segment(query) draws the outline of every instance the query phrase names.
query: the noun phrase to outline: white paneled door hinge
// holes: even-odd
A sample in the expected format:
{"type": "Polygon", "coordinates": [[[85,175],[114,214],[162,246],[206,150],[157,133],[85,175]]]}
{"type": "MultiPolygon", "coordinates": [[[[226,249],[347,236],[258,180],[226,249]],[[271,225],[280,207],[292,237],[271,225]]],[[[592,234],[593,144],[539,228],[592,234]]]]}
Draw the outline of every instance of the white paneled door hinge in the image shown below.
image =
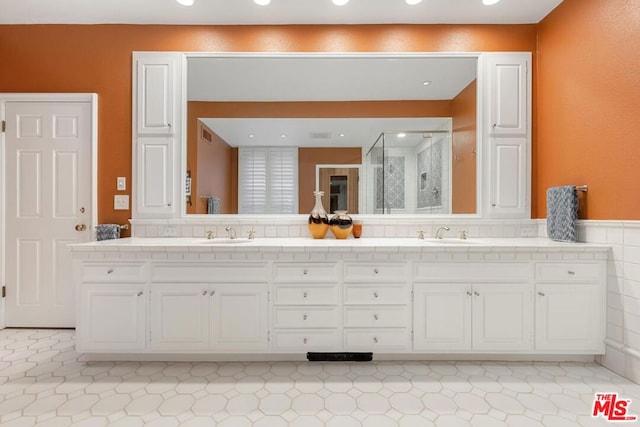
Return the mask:
{"type": "Polygon", "coordinates": [[[411,294],[411,300],[413,303],[414,299],[414,292],[412,289],[411,294]]]}
{"type": "Polygon", "coordinates": [[[414,331],[411,331],[411,341],[414,342],[414,331]]]}
{"type": "Polygon", "coordinates": [[[6,132],[6,122],[4,119],[2,122],[2,131],[3,133],[6,132]]]}
{"type": "Polygon", "coordinates": [[[267,301],[270,301],[270,291],[267,291],[267,301]]]}
{"type": "Polygon", "coordinates": [[[267,341],[270,342],[271,340],[270,335],[270,331],[271,330],[267,331],[267,341]]]}
{"type": "Polygon", "coordinates": [[[6,286],[2,286],[1,295],[2,298],[5,298],[6,296],[6,286]]]}

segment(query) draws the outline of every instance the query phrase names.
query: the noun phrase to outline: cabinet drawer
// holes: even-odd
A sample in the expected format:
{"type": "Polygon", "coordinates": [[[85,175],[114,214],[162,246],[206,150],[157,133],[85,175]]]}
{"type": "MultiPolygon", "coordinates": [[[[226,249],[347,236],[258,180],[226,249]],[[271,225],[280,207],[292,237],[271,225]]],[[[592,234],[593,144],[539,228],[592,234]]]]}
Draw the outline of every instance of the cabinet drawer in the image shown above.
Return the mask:
{"type": "Polygon", "coordinates": [[[338,287],[331,285],[312,284],[307,286],[275,285],[274,300],[275,304],[280,305],[333,305],[339,303],[338,287]]]}
{"type": "Polygon", "coordinates": [[[361,330],[345,329],[344,336],[345,349],[354,349],[367,351],[392,350],[404,350],[409,348],[409,334],[408,329],[402,328],[394,328],[396,329],[374,330],[361,330]]]}
{"type": "Polygon", "coordinates": [[[416,263],[414,267],[415,280],[432,282],[436,281],[449,280],[477,282],[491,280],[503,280],[507,281],[520,280],[528,280],[531,276],[531,268],[529,263],[510,262],[498,263],[460,263],[446,262],[444,263],[416,263]]]}
{"type": "Polygon", "coordinates": [[[84,263],[82,267],[82,282],[146,282],[145,267],[143,263],[92,263],[84,263]]]}
{"type": "Polygon", "coordinates": [[[252,263],[244,262],[242,263],[227,263],[223,264],[209,263],[160,263],[153,265],[152,274],[152,281],[159,283],[203,283],[264,282],[269,281],[269,271],[266,263],[252,263]]]}
{"type": "Polygon", "coordinates": [[[407,278],[407,264],[403,263],[344,263],[344,281],[365,281],[369,282],[374,281],[405,281],[407,278]]]}
{"type": "Polygon", "coordinates": [[[581,263],[560,262],[556,263],[536,263],[536,280],[543,281],[596,281],[601,279],[603,271],[603,266],[599,263],[581,263]]]}
{"type": "Polygon", "coordinates": [[[340,349],[338,332],[335,328],[328,330],[318,330],[306,331],[300,330],[292,331],[278,330],[274,331],[274,337],[273,341],[275,350],[288,350],[305,351],[316,350],[335,351],[340,349]]]}
{"type": "Polygon", "coordinates": [[[400,305],[408,303],[408,290],[403,286],[386,285],[374,286],[365,286],[345,285],[344,300],[345,304],[388,305],[400,305]]]}
{"type": "Polygon", "coordinates": [[[318,327],[329,328],[337,327],[339,317],[337,308],[333,307],[283,307],[281,306],[274,309],[274,328],[314,328],[318,327]]]}
{"type": "Polygon", "coordinates": [[[307,281],[312,282],[336,282],[338,279],[338,269],[336,263],[316,264],[292,263],[274,264],[274,279],[279,282],[303,282],[307,281]]]}
{"type": "Polygon", "coordinates": [[[404,327],[408,326],[408,311],[407,307],[365,307],[352,306],[344,308],[344,323],[345,327],[404,327]]]}

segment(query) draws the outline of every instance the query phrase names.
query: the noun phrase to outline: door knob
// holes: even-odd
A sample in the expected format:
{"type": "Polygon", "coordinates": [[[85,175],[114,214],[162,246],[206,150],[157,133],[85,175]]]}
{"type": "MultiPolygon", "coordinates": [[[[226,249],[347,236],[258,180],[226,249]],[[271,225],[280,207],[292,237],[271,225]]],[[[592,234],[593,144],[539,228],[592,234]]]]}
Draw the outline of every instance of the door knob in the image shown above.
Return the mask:
{"type": "Polygon", "coordinates": [[[75,230],[78,231],[85,231],[86,229],[86,225],[84,224],[78,224],[75,226],[75,230]]]}

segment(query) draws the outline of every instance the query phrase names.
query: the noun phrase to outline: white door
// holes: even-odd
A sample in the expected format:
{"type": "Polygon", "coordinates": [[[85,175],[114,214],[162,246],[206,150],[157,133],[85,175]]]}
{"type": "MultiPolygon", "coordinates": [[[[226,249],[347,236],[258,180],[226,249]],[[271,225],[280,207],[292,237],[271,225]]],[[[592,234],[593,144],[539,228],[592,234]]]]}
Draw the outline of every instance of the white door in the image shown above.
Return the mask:
{"type": "Polygon", "coordinates": [[[121,351],[140,351],[145,349],[145,335],[146,301],[143,284],[99,283],[95,284],[83,284],[81,292],[81,303],[87,308],[83,310],[83,321],[84,329],[78,332],[82,333],[84,346],[77,351],[121,351]]]}
{"type": "Polygon", "coordinates": [[[435,350],[450,351],[469,350],[471,346],[471,288],[469,284],[450,283],[448,284],[433,284],[415,285],[414,290],[414,350],[435,350]]]}
{"type": "Polygon", "coordinates": [[[266,349],[267,345],[267,284],[234,284],[232,285],[215,285],[212,295],[212,311],[211,315],[212,347],[213,352],[232,350],[255,350],[266,349]]]}
{"type": "Polygon", "coordinates": [[[581,352],[586,351],[600,353],[604,352],[604,343],[602,339],[606,322],[603,315],[601,301],[602,295],[601,284],[538,284],[536,299],[536,350],[563,350],[581,352]]]}
{"type": "Polygon", "coordinates": [[[473,350],[499,351],[506,350],[513,351],[528,350],[532,349],[533,317],[531,289],[530,284],[477,284],[473,286],[473,350]]]}
{"type": "Polygon", "coordinates": [[[6,301],[6,325],[10,327],[75,327],[74,292],[72,277],[72,264],[68,244],[87,241],[91,239],[92,197],[92,159],[91,152],[93,127],[91,102],[19,102],[9,101],[5,103],[6,127],[5,139],[6,149],[6,234],[5,247],[7,296],[6,301]]]}
{"type": "Polygon", "coordinates": [[[150,320],[151,335],[150,340],[152,350],[162,350],[170,352],[177,352],[187,350],[206,350],[209,346],[210,296],[210,286],[205,284],[175,284],[151,285],[150,320]]]}

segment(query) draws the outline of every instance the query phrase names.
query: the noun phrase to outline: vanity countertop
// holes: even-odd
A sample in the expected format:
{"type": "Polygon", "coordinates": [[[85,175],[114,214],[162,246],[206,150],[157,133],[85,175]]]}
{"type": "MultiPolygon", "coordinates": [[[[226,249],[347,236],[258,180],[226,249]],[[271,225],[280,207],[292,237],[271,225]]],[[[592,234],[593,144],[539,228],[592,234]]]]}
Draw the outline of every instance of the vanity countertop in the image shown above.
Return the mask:
{"type": "Polygon", "coordinates": [[[75,252],[90,252],[94,251],[117,252],[137,251],[152,252],[253,252],[261,251],[282,252],[294,251],[311,252],[475,252],[537,251],[556,252],[607,252],[611,246],[600,244],[555,242],[545,238],[470,238],[466,240],[451,238],[440,239],[426,238],[422,240],[415,238],[370,238],[338,240],[329,238],[320,240],[308,238],[258,238],[254,240],[240,239],[235,243],[225,239],[191,238],[128,238],[73,244],[68,246],[75,252]]]}

